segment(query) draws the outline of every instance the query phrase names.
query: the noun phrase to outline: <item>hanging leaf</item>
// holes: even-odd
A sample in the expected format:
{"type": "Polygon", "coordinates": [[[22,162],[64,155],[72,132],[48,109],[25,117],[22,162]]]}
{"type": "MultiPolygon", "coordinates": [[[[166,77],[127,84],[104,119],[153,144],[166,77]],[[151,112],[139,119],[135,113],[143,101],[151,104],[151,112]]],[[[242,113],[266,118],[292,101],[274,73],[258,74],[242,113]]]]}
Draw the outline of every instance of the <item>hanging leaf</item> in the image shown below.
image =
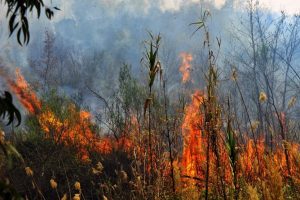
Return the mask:
{"type": "Polygon", "coordinates": [[[47,8],[45,9],[45,13],[47,17],[47,18],[51,20],[51,19],[54,14],[54,13],[51,9],[47,8]]]}
{"type": "Polygon", "coordinates": [[[21,122],[21,115],[18,109],[13,105],[12,98],[11,94],[9,92],[5,91],[4,96],[0,96],[0,116],[3,119],[7,117],[8,117],[8,121],[7,125],[11,124],[15,119],[16,118],[18,122],[16,126],[19,126],[21,122]]]}
{"type": "MultiPolygon", "coordinates": [[[[6,17],[9,18],[9,36],[10,36],[16,31],[17,31],[17,35],[16,35],[18,43],[22,46],[28,44],[30,40],[30,34],[29,23],[27,18],[28,14],[28,12],[33,12],[35,9],[37,13],[37,17],[39,20],[41,13],[41,9],[45,7],[43,0],[28,0],[24,1],[14,0],[5,0],[6,5],[7,3],[7,8],[6,17]]],[[[45,8],[45,13],[46,17],[50,20],[53,18],[54,14],[53,10],[60,10],[58,7],[48,8],[49,7],[45,8]]]]}

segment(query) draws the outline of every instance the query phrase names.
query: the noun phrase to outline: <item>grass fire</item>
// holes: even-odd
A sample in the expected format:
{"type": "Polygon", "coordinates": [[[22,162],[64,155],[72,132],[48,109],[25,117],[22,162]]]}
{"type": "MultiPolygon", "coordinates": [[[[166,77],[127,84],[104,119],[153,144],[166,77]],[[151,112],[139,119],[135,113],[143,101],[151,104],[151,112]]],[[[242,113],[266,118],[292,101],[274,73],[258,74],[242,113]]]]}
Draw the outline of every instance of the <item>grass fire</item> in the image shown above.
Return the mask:
{"type": "Polygon", "coordinates": [[[104,200],[125,199],[131,200],[150,199],[183,200],[187,199],[262,200],[300,199],[300,105],[298,101],[300,84],[300,4],[292,1],[271,2],[267,0],[177,1],[173,0],[149,1],[116,1],[94,0],[90,2],[70,1],[5,1],[0,1],[0,25],[5,31],[0,32],[0,87],[0,200],[13,199],[104,200]]]}

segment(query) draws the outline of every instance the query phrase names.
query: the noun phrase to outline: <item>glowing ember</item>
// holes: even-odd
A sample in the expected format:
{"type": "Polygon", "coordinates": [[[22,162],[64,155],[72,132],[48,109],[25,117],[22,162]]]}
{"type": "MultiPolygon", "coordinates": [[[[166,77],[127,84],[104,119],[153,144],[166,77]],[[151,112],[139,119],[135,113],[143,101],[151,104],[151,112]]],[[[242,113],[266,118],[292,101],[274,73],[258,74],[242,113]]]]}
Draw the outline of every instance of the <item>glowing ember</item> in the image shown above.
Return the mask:
{"type": "Polygon", "coordinates": [[[190,80],[191,63],[193,61],[193,57],[192,55],[188,53],[183,52],[180,54],[181,60],[182,58],[182,63],[179,69],[179,70],[182,74],[182,82],[185,83],[190,80]]]}

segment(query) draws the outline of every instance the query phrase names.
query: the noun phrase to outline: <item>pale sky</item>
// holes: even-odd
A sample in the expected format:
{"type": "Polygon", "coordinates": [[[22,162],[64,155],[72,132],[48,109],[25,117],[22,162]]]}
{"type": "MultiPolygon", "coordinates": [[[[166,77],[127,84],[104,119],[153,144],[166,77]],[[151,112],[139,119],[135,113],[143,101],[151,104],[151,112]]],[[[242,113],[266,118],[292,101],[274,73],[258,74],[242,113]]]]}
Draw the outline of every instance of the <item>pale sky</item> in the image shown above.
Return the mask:
{"type": "MultiPolygon", "coordinates": [[[[111,10],[112,14],[117,14],[116,8],[121,8],[128,11],[128,13],[135,14],[138,16],[143,13],[147,13],[151,7],[157,7],[163,12],[175,12],[179,11],[182,7],[200,3],[203,2],[208,2],[214,5],[216,8],[221,9],[225,4],[227,0],[90,0],[90,4],[97,6],[102,7],[104,6],[107,10],[111,10]]],[[[261,6],[265,7],[270,10],[274,12],[279,12],[283,10],[288,14],[292,15],[300,13],[300,0],[260,0],[261,6]]],[[[59,7],[64,11],[61,12],[57,12],[53,20],[54,21],[59,21],[63,18],[73,18],[73,13],[72,6],[79,0],[70,0],[66,1],[60,0],[52,0],[52,4],[59,7]]],[[[249,0],[234,0],[236,5],[235,7],[238,9],[249,0]]],[[[0,6],[0,20],[5,17],[5,12],[3,12],[3,6],[0,6]]]]}
{"type": "MultiPolygon", "coordinates": [[[[300,12],[300,0],[260,0],[260,4],[275,12],[279,12],[283,10],[288,14],[299,14],[300,12]]],[[[241,1],[245,1],[247,0],[243,0],[241,1]]]]}
{"type": "MultiPolygon", "coordinates": [[[[147,12],[152,7],[159,7],[160,10],[164,12],[168,11],[172,12],[179,11],[182,7],[194,4],[198,4],[202,2],[208,2],[212,4],[217,8],[222,8],[225,4],[227,0],[112,0],[94,0],[90,2],[97,2],[101,5],[113,10],[118,7],[123,7],[121,8],[126,9],[130,12],[137,12],[141,10],[147,12]]],[[[261,5],[275,12],[279,12],[284,9],[288,14],[295,14],[300,12],[300,0],[259,0],[261,5]]],[[[58,4],[62,4],[66,8],[65,11],[67,11],[75,0],[64,1],[60,0],[53,0],[58,4]]],[[[248,0],[234,0],[236,4],[242,4],[247,3],[248,0]]]]}
{"type": "MultiPolygon", "coordinates": [[[[130,4],[133,6],[142,5],[146,8],[150,8],[152,6],[156,6],[158,5],[161,10],[164,11],[176,11],[180,10],[180,8],[184,6],[202,2],[209,2],[215,5],[216,8],[222,8],[225,4],[227,0],[130,0],[126,2],[126,4],[130,4]]],[[[260,0],[260,4],[275,12],[281,12],[279,11],[284,10],[289,14],[294,14],[299,13],[300,9],[300,0],[260,0]]],[[[111,7],[115,7],[112,5],[116,5],[121,4],[125,2],[124,0],[114,0],[113,3],[109,0],[97,0],[100,2],[107,2],[105,3],[111,7]]],[[[237,2],[240,4],[247,3],[248,0],[234,0],[236,4],[237,2]]]]}
{"type": "MultiPolygon", "coordinates": [[[[300,12],[300,0],[260,0],[260,4],[265,7],[273,11],[274,12],[279,12],[283,10],[284,10],[289,14],[296,14],[300,12]]],[[[188,4],[197,3],[201,2],[201,0],[158,0],[160,7],[161,11],[177,11],[179,10],[181,6],[188,4]]],[[[217,8],[221,8],[225,5],[226,1],[227,0],[202,0],[205,2],[210,2],[216,6],[217,8]]],[[[237,4],[242,4],[247,2],[247,0],[234,0],[239,3],[237,4]]]]}

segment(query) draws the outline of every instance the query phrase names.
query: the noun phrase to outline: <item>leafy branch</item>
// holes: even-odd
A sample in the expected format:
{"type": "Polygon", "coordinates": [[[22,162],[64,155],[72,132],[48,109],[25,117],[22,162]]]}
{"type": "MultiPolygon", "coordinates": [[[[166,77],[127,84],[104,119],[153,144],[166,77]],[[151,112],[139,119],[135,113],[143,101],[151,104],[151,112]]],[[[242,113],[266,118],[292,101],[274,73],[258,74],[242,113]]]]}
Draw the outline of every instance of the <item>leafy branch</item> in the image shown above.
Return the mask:
{"type": "Polygon", "coordinates": [[[0,2],[4,2],[4,4],[8,6],[6,14],[6,17],[9,18],[9,25],[10,37],[15,31],[17,35],[17,40],[18,42],[21,46],[29,44],[30,38],[29,23],[27,17],[28,12],[31,12],[36,11],[37,15],[38,20],[39,19],[41,15],[41,10],[44,9],[45,15],[50,21],[54,15],[54,10],[60,10],[59,8],[55,7],[52,8],[48,7],[44,4],[43,0],[0,0],[0,2]]]}

